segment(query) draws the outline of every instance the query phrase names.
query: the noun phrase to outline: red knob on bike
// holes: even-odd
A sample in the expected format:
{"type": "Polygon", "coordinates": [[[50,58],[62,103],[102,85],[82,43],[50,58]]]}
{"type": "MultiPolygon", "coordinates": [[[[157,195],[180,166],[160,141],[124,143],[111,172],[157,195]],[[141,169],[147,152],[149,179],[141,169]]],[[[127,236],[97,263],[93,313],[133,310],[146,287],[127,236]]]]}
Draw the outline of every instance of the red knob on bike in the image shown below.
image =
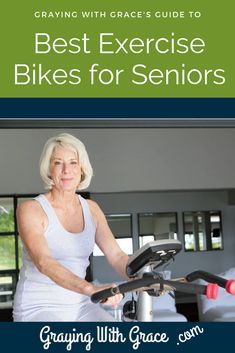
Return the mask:
{"type": "Polygon", "coordinates": [[[228,280],[226,284],[226,291],[232,295],[235,295],[235,280],[228,280]]]}
{"type": "Polygon", "coordinates": [[[209,283],[207,286],[206,291],[206,295],[208,299],[216,299],[218,295],[218,285],[214,283],[209,283]]]}

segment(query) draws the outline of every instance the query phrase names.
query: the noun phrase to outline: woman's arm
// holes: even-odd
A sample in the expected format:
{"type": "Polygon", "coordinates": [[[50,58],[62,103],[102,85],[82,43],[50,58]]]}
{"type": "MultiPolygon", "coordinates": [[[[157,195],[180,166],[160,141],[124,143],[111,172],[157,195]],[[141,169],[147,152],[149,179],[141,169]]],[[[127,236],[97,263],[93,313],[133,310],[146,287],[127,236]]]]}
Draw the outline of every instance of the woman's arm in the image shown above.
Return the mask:
{"type": "Polygon", "coordinates": [[[121,250],[111,230],[110,229],[104,214],[98,205],[94,201],[88,200],[93,217],[96,223],[97,230],[96,231],[96,242],[105,255],[108,261],[113,268],[124,278],[128,278],[126,274],[126,266],[129,258],[127,254],[121,250]]]}

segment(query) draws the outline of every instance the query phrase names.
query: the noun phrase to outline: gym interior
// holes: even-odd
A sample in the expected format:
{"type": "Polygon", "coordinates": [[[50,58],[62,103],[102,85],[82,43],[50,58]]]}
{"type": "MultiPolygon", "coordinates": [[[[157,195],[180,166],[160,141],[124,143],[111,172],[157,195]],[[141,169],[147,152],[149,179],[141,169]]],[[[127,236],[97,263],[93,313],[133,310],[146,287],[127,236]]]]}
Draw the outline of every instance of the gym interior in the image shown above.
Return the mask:
{"type": "MultiPolygon", "coordinates": [[[[83,141],[86,146],[94,171],[94,176],[85,196],[97,201],[104,212],[111,228],[121,247],[131,255],[150,240],[177,239],[182,243],[182,250],[175,257],[174,262],[169,263],[161,270],[170,272],[171,278],[182,277],[193,271],[202,270],[217,274],[221,274],[235,267],[235,127],[203,127],[121,128],[103,127],[97,128],[76,126],[76,128],[8,128],[0,129],[0,159],[1,163],[0,182],[0,321],[12,321],[12,302],[22,260],[22,244],[18,234],[15,214],[17,206],[20,202],[44,192],[43,185],[40,178],[38,164],[43,145],[49,137],[65,132],[71,133],[83,141]]],[[[96,247],[90,259],[90,265],[88,273],[89,280],[105,283],[123,281],[108,265],[100,249],[96,247]]],[[[181,314],[189,321],[201,321],[197,295],[177,292],[174,299],[177,313],[181,314]]]]}

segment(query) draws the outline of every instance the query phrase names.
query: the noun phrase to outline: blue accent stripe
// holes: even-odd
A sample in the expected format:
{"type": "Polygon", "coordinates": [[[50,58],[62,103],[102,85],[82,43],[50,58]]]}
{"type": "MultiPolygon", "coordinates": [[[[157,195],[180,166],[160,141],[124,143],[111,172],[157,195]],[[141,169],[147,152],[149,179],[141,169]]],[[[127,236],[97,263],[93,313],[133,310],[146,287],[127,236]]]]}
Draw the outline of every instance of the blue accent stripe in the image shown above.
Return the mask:
{"type": "Polygon", "coordinates": [[[191,119],[189,118],[198,119],[235,118],[235,98],[0,98],[0,118],[5,119],[42,119],[79,119],[77,118],[94,119],[127,118],[131,119],[142,118],[165,119],[170,118],[191,119]]]}

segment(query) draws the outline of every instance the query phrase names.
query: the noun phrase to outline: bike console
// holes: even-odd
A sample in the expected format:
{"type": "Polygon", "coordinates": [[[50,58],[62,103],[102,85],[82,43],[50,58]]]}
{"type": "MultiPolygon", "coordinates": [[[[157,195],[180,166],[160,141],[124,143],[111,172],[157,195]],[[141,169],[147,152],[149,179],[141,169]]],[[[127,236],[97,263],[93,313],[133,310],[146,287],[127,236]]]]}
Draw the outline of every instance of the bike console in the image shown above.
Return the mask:
{"type": "Polygon", "coordinates": [[[170,260],[181,250],[182,246],[180,241],[176,240],[168,239],[158,240],[150,242],[146,244],[138,250],[132,255],[130,257],[126,268],[126,272],[129,277],[135,276],[140,269],[147,265],[152,265],[155,267],[157,267],[164,264],[170,260]]]}

